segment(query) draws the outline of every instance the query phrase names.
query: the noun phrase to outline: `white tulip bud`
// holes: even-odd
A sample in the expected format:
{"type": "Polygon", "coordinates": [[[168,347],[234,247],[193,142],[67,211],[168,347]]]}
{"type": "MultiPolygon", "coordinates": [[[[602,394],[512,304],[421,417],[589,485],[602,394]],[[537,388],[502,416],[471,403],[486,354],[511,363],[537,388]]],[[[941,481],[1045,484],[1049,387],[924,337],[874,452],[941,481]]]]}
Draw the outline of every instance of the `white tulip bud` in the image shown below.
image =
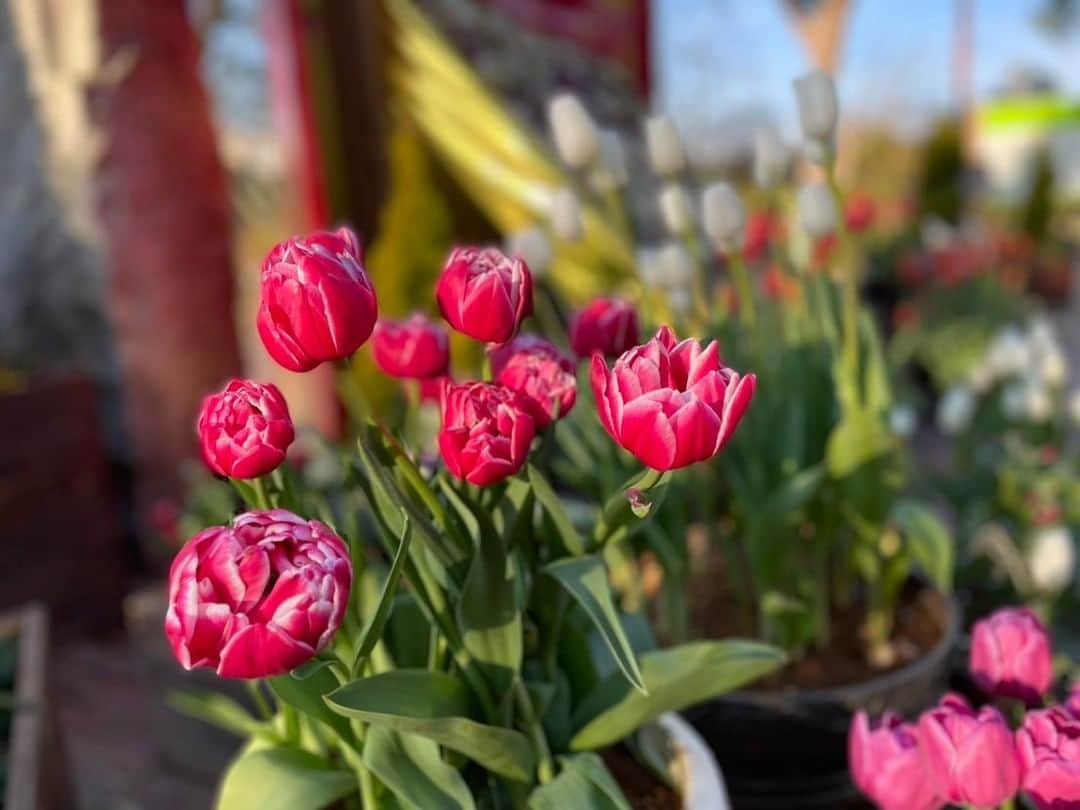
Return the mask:
{"type": "Polygon", "coordinates": [[[889,414],[889,423],[891,431],[896,435],[902,438],[909,438],[914,435],[918,426],[918,419],[915,410],[910,406],[901,404],[892,408],[889,414]]]}
{"type": "Polygon", "coordinates": [[[551,227],[556,237],[566,242],[574,242],[580,240],[584,233],[581,208],[579,200],[573,190],[568,188],[561,188],[556,191],[552,199],[551,213],[550,217],[551,227]]]}
{"type": "Polygon", "coordinates": [[[1058,347],[1058,342],[1054,326],[1052,320],[1048,317],[1044,315],[1040,315],[1033,318],[1029,324],[1028,335],[1028,339],[1031,345],[1043,348],[1054,348],[1058,347]]]}
{"type": "Polygon", "coordinates": [[[818,69],[793,81],[799,115],[800,123],[804,135],[808,140],[813,139],[830,141],[835,131],[838,117],[838,103],[834,80],[826,73],[818,69]]]}
{"type": "Polygon", "coordinates": [[[679,236],[688,232],[693,226],[693,216],[692,203],[688,193],[684,187],[677,183],[668,183],[661,189],[658,200],[663,222],[668,231],[675,236],[679,236]]]}
{"type": "Polygon", "coordinates": [[[534,276],[543,276],[549,268],[553,257],[553,252],[551,244],[544,230],[538,227],[532,227],[510,235],[507,239],[505,245],[507,254],[522,258],[534,276]]]}
{"type": "Polygon", "coordinates": [[[726,250],[741,243],[746,217],[746,213],[741,199],[735,189],[729,183],[717,182],[706,187],[702,194],[702,217],[704,230],[715,249],[726,250]]]}
{"type": "Polygon", "coordinates": [[[1080,426],[1080,387],[1071,393],[1068,404],[1068,410],[1070,418],[1075,425],[1080,426]]]}
{"type": "Polygon", "coordinates": [[[1038,364],[1038,370],[1042,380],[1047,385],[1056,388],[1064,384],[1068,374],[1068,363],[1065,353],[1059,347],[1055,347],[1044,350],[1040,357],[1033,358],[1038,364]]]}
{"type": "Polygon", "coordinates": [[[826,168],[831,164],[835,156],[835,146],[833,140],[819,139],[807,139],[803,145],[803,156],[809,162],[814,165],[826,168]]]}
{"type": "Polygon", "coordinates": [[[831,191],[828,186],[822,183],[816,183],[803,186],[799,189],[797,201],[798,216],[800,223],[810,236],[814,238],[820,238],[832,233],[835,229],[838,217],[836,202],[831,191]]]}
{"type": "Polygon", "coordinates": [[[662,251],[656,248],[648,247],[639,247],[636,252],[636,270],[643,284],[648,288],[655,288],[665,285],[666,275],[662,260],[662,251]]]}
{"type": "Polygon", "coordinates": [[[967,385],[977,394],[984,394],[988,392],[994,383],[994,371],[988,362],[983,361],[972,368],[969,372],[967,380],[967,385]]]}
{"type": "Polygon", "coordinates": [[[612,130],[603,130],[600,134],[600,150],[599,157],[591,176],[592,185],[599,192],[609,192],[623,187],[628,183],[629,177],[626,152],[621,138],[618,133],[612,130]]]}
{"type": "Polygon", "coordinates": [[[1073,581],[1076,565],[1075,545],[1069,530],[1063,526],[1053,526],[1039,529],[1031,540],[1027,556],[1027,562],[1031,580],[1038,590],[1044,593],[1056,593],[1065,589],[1073,581]]]}
{"type": "Polygon", "coordinates": [[[548,100],[548,121],[557,152],[562,160],[571,168],[580,170],[586,168],[596,160],[600,149],[600,140],[597,126],[579,98],[571,93],[561,93],[548,100]]]}
{"type": "Polygon", "coordinates": [[[1049,392],[1040,380],[1029,380],[1026,386],[1025,405],[1025,411],[1028,418],[1034,422],[1046,422],[1053,414],[1053,400],[1049,392]]]}
{"type": "Polygon", "coordinates": [[[1012,376],[1024,372],[1031,361],[1028,340],[1016,327],[1010,326],[1001,330],[992,341],[987,353],[987,363],[993,370],[996,377],[1001,378],[1012,376]]]}
{"type": "Polygon", "coordinates": [[[939,429],[943,432],[950,435],[959,433],[967,428],[973,419],[975,407],[975,400],[970,390],[961,386],[956,386],[947,390],[940,402],[937,410],[936,419],[939,429]]]}
{"type": "Polygon", "coordinates": [[[786,177],[791,159],[791,151],[774,129],[763,128],[756,131],[754,135],[754,148],[753,171],[755,183],[763,189],[771,189],[783,182],[786,177]]]}
{"type": "Polygon", "coordinates": [[[672,310],[680,314],[684,314],[690,310],[692,299],[690,291],[687,287],[677,287],[668,290],[668,303],[672,310]]]}
{"type": "Polygon", "coordinates": [[[686,248],[681,242],[672,241],[666,244],[661,250],[659,258],[663,273],[664,285],[672,288],[688,287],[694,277],[694,262],[686,248]]]}
{"type": "Polygon", "coordinates": [[[684,169],[686,161],[683,143],[673,120],[665,115],[656,115],[646,119],[645,126],[646,145],[650,164],[656,173],[666,176],[677,174],[684,169]]]}

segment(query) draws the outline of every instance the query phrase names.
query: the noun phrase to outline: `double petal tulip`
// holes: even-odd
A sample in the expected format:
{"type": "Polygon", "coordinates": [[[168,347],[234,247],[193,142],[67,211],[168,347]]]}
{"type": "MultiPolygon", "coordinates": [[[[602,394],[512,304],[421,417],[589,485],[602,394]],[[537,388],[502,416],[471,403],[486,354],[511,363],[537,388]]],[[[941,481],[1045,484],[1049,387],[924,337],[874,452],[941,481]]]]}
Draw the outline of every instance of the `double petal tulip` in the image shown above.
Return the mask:
{"type": "Polygon", "coordinates": [[[1029,712],[1025,717],[1023,725],[1016,733],[1016,742],[1023,773],[1022,789],[1039,810],[1080,810],[1080,718],[1060,706],[1048,709],[1029,712]]]}
{"type": "Polygon", "coordinates": [[[177,659],[186,668],[211,667],[222,677],[255,678],[284,674],[310,659],[329,643],[344,617],[352,579],[352,566],[347,546],[329,527],[317,521],[309,521],[281,509],[241,514],[228,526],[209,527],[188,541],[176,557],[169,572],[169,605],[165,623],[166,634],[177,659]]]}
{"type": "Polygon", "coordinates": [[[753,395],[757,378],[752,374],[742,376],[721,364],[715,340],[704,347],[693,338],[679,342],[670,327],[662,327],[653,339],[623,354],[609,370],[599,353],[592,358],[591,379],[601,422],[613,439],[647,466],[662,471],[677,469],[712,457],[723,447],[733,434],[753,395]]]}
{"type": "Polygon", "coordinates": [[[202,454],[206,464],[215,474],[238,479],[250,479],[269,473],[281,464],[288,448],[294,439],[294,429],[285,399],[276,386],[240,379],[232,379],[221,392],[209,395],[204,400],[197,423],[197,427],[202,454]]]}
{"type": "Polygon", "coordinates": [[[515,335],[523,319],[532,313],[532,279],[529,269],[520,257],[509,258],[495,248],[460,247],[451,251],[437,284],[436,295],[441,314],[455,330],[477,340],[503,344],[515,335]]]}
{"type": "Polygon", "coordinates": [[[1053,681],[1052,653],[1049,635],[1039,618],[1029,608],[1002,608],[974,625],[968,668],[976,682],[988,695],[1017,698],[1031,705],[1037,705],[1053,681]]]}
{"type": "Polygon", "coordinates": [[[535,423],[523,398],[517,393],[502,385],[474,382],[455,384],[447,382],[444,387],[442,399],[442,425],[438,438],[441,455],[449,471],[457,477],[479,486],[492,485],[518,472],[525,463],[535,431],[535,423]]]}
{"type": "Polygon", "coordinates": [[[949,693],[935,707],[924,713],[918,722],[918,736],[924,764],[939,795],[949,802],[981,808],[995,807],[1011,798],[1020,786],[1020,764],[1011,730],[998,709],[988,706],[976,712],[961,696],[949,693]]]}
{"type": "Polygon", "coordinates": [[[262,265],[261,300],[257,321],[258,332],[270,356],[284,368],[299,372],[311,370],[321,363],[347,358],[369,338],[377,318],[377,301],[375,291],[363,266],[361,250],[356,236],[346,227],[334,232],[318,232],[306,238],[291,238],[273,248],[262,265]]]}
{"type": "Polygon", "coordinates": [[[507,343],[492,350],[489,355],[495,382],[521,394],[538,430],[546,428],[553,420],[561,418],[569,412],[576,402],[577,386],[574,363],[551,343],[535,335],[522,335],[507,343]]]}
{"type": "Polygon", "coordinates": [[[607,357],[616,357],[633,348],[639,342],[639,321],[637,312],[631,303],[618,299],[597,298],[578,313],[571,324],[569,335],[571,347],[579,358],[586,358],[597,352],[607,357]]]}
{"type": "Polygon", "coordinates": [[[418,312],[403,321],[380,320],[375,327],[372,339],[373,358],[381,371],[393,377],[413,379],[427,379],[445,375],[449,365],[449,346],[448,335],[443,327],[418,312]]]}
{"type": "Polygon", "coordinates": [[[884,714],[876,728],[872,727],[866,712],[860,710],[855,714],[849,733],[848,746],[849,762],[852,778],[858,788],[884,810],[935,810],[943,806],[943,801],[939,798],[922,761],[915,727],[890,711],[884,714]]]}

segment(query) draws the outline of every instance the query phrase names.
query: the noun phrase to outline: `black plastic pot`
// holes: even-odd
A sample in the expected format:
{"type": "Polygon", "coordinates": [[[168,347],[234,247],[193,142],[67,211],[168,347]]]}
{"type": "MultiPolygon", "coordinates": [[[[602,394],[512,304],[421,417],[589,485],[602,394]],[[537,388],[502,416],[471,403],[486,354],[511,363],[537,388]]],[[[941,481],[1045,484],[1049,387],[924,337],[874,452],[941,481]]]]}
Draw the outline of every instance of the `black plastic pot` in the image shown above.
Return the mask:
{"type": "Polygon", "coordinates": [[[941,596],[942,635],[936,646],[918,661],[868,681],[840,687],[810,690],[746,691],[732,693],[687,710],[684,715],[710,745],[720,765],[734,808],[741,810],[845,810],[869,807],[850,781],[847,762],[847,734],[853,712],[861,708],[876,716],[888,708],[910,717],[933,705],[948,687],[951,654],[961,632],[956,602],[941,596]]]}

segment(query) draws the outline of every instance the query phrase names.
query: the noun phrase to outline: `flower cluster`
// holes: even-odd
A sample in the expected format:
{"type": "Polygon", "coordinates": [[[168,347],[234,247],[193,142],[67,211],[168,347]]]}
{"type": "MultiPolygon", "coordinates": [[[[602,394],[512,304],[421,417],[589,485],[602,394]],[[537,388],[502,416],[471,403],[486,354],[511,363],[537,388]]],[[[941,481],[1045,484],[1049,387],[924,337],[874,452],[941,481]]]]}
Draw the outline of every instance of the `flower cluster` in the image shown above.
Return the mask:
{"type": "MultiPolygon", "coordinates": [[[[879,806],[888,810],[928,810],[948,803],[990,808],[1009,801],[1020,791],[1040,810],[1080,807],[1080,690],[1063,705],[1029,710],[1015,733],[1000,710],[991,704],[977,709],[959,694],[949,693],[912,724],[887,711],[875,727],[863,710],[856,713],[849,734],[849,762],[854,783],[879,806]]],[[[1004,608],[974,626],[969,666],[973,677],[988,698],[1018,699],[1030,706],[1040,706],[1053,681],[1050,639],[1040,620],[1026,608],[1004,608]]]]}

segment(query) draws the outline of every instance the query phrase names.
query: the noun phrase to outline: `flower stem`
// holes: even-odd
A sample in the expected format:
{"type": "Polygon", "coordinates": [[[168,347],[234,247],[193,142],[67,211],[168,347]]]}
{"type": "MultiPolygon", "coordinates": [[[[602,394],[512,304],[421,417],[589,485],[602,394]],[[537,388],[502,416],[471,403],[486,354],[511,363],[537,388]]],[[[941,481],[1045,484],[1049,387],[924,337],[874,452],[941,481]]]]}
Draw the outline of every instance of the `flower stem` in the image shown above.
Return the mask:
{"type": "Polygon", "coordinates": [[[530,697],[526,688],[520,679],[516,679],[513,687],[514,699],[533,745],[538,765],[538,777],[541,784],[547,784],[554,776],[554,767],[550,751],[543,728],[538,720],[530,697]]]}
{"type": "MultiPolygon", "coordinates": [[[[859,290],[858,265],[855,257],[851,257],[849,266],[842,275],[843,295],[844,356],[848,370],[853,380],[857,380],[859,368],[858,323],[859,290]]],[[[835,201],[838,215],[836,231],[842,245],[846,246],[849,242],[848,233],[843,221],[844,202],[843,195],[836,180],[834,168],[830,165],[827,174],[827,182],[835,201]]]]}
{"type": "Polygon", "coordinates": [[[261,510],[270,510],[272,506],[269,494],[267,489],[265,480],[263,475],[253,479],[253,488],[255,493],[256,503],[256,507],[261,510]]]}
{"type": "Polygon", "coordinates": [[[627,490],[619,490],[610,497],[604,505],[594,530],[592,544],[593,550],[603,546],[615,533],[620,526],[625,522],[624,511],[630,509],[627,493],[630,489],[635,489],[642,495],[668,479],[668,474],[649,467],[627,490]]]}
{"type": "Polygon", "coordinates": [[[729,267],[738,292],[740,311],[740,317],[745,325],[753,329],[756,321],[756,308],[748,271],[737,245],[733,245],[728,252],[729,267]]]}

